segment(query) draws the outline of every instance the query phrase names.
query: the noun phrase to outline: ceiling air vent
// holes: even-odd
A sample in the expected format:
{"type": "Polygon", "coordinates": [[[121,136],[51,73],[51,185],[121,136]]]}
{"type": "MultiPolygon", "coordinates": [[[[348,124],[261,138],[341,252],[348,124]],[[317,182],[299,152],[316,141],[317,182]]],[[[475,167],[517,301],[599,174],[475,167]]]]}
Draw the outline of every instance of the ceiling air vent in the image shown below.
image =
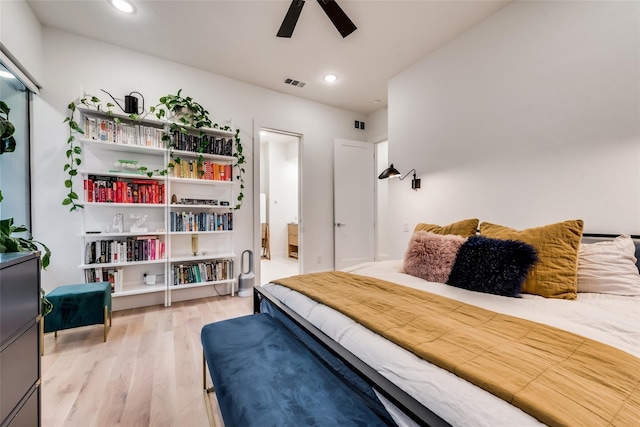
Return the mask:
{"type": "Polygon", "coordinates": [[[303,88],[307,83],[296,79],[290,78],[289,79],[288,77],[284,79],[283,83],[289,85],[301,88],[303,88]]]}

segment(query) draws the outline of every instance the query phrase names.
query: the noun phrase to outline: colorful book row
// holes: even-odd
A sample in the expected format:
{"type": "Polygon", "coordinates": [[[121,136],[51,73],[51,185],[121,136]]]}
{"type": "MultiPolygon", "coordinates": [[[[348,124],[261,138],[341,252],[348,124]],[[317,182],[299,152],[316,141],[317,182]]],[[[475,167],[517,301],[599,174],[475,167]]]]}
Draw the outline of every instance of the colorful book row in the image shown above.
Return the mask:
{"type": "Polygon", "coordinates": [[[126,180],[118,177],[106,176],[88,175],[87,179],[84,180],[85,202],[114,203],[129,203],[162,204],[165,200],[165,185],[157,181],[140,179],[126,180]]]}
{"type": "Polygon", "coordinates": [[[124,270],[121,268],[108,268],[98,267],[85,270],[85,282],[89,283],[104,282],[111,282],[111,292],[114,293],[122,292],[124,279],[124,270]]]}
{"type": "Polygon", "coordinates": [[[164,133],[161,128],[150,127],[142,125],[119,123],[109,119],[97,118],[86,116],[84,120],[84,126],[85,138],[99,141],[130,145],[151,147],[156,148],[165,148],[166,146],[162,139],[164,133]]]}
{"type": "Polygon", "coordinates": [[[199,213],[185,212],[170,212],[170,231],[175,232],[204,231],[228,231],[233,230],[233,212],[220,213],[216,212],[203,212],[199,213]]]}
{"type": "Polygon", "coordinates": [[[220,164],[209,161],[204,161],[199,164],[197,160],[190,160],[180,159],[179,161],[175,160],[170,164],[169,175],[173,177],[210,180],[223,181],[232,181],[232,164],[220,164]]]}
{"type": "Polygon", "coordinates": [[[174,265],[173,270],[173,285],[180,285],[233,279],[234,275],[234,261],[231,259],[211,260],[213,261],[174,265]]]}
{"type": "Polygon", "coordinates": [[[160,260],[165,258],[165,243],[161,241],[155,236],[139,236],[137,237],[130,237],[125,240],[99,240],[87,242],[85,246],[85,264],[97,264],[160,260]]]}
{"type": "Polygon", "coordinates": [[[228,156],[232,156],[233,148],[233,140],[230,138],[227,139],[210,135],[199,136],[187,134],[178,131],[173,134],[173,145],[174,149],[178,150],[217,155],[228,156]]]}

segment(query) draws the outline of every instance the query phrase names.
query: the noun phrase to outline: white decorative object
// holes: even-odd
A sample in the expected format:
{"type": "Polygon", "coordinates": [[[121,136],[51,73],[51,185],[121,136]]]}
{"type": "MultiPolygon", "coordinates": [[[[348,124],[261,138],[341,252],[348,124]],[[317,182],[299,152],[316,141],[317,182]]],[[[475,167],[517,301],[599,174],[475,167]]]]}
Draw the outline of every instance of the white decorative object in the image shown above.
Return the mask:
{"type": "Polygon", "coordinates": [[[131,213],[129,218],[135,219],[135,223],[130,227],[130,232],[147,232],[149,228],[145,227],[141,227],[141,225],[145,222],[147,218],[147,214],[137,214],[131,213]]]}
{"type": "Polygon", "coordinates": [[[123,213],[119,213],[114,216],[114,217],[112,221],[112,225],[107,229],[107,232],[118,233],[122,233],[123,231],[123,213]]]}

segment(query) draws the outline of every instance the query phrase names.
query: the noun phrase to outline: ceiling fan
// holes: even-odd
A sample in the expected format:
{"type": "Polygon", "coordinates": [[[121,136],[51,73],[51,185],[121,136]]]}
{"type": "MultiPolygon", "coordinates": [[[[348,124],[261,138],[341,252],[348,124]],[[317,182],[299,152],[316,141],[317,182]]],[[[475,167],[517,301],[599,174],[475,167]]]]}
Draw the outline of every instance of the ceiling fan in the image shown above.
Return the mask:
{"type": "MultiPolygon", "coordinates": [[[[344,38],[357,29],[355,25],[336,2],[335,0],[317,0],[320,5],[341,35],[344,38]]],[[[305,2],[304,0],[292,0],[281,26],[277,34],[278,37],[291,38],[293,32],[305,2]]]]}

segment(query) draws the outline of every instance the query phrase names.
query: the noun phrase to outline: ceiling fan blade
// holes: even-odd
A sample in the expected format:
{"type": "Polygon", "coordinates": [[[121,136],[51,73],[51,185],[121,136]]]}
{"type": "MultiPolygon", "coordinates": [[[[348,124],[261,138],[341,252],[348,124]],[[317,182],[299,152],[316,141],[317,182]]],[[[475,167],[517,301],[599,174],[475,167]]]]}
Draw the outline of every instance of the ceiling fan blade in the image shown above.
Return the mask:
{"type": "Polygon", "coordinates": [[[342,36],[344,38],[357,29],[355,25],[336,2],[335,0],[317,0],[324,11],[342,36]]]}
{"type": "Polygon", "coordinates": [[[293,32],[300,15],[305,2],[304,0],[292,0],[286,15],[277,34],[277,37],[291,38],[293,32]]]}

